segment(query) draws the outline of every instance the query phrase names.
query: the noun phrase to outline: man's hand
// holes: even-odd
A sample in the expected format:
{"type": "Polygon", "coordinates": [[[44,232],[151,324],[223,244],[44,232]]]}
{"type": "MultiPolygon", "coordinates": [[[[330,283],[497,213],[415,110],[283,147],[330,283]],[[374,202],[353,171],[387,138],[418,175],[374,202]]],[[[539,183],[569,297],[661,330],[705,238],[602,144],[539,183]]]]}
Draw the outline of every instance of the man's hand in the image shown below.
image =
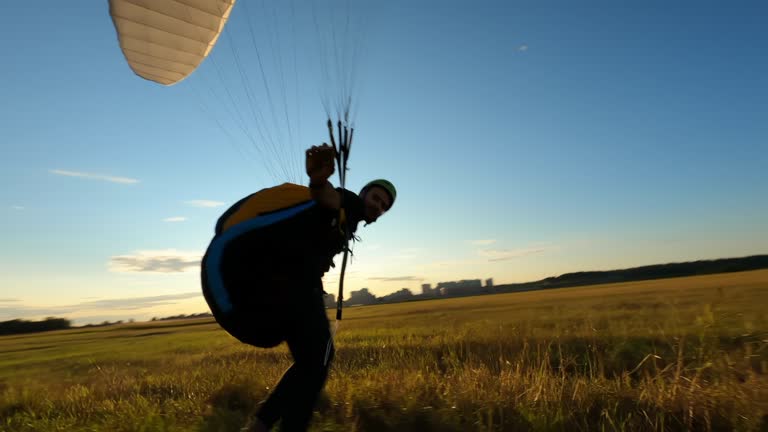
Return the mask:
{"type": "Polygon", "coordinates": [[[306,151],[306,171],[310,179],[310,183],[321,183],[327,180],[335,171],[335,149],[324,142],[321,146],[313,146],[306,151]]]}
{"type": "Polygon", "coordinates": [[[306,151],[306,171],[310,179],[310,189],[311,197],[322,206],[327,208],[336,209],[340,207],[341,200],[339,192],[334,189],[328,179],[334,172],[335,152],[334,148],[324,143],[320,146],[313,146],[306,151]]]}

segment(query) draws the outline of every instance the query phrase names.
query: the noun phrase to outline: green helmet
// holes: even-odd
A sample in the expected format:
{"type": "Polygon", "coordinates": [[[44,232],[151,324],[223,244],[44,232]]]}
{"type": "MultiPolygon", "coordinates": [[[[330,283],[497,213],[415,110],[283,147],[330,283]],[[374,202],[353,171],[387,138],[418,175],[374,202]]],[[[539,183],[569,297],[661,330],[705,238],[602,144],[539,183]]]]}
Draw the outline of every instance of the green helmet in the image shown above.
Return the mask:
{"type": "Polygon", "coordinates": [[[361,190],[360,195],[364,195],[364,194],[370,187],[377,186],[383,188],[389,195],[391,199],[390,205],[394,203],[397,194],[395,186],[387,180],[383,179],[376,179],[366,184],[361,190]]]}

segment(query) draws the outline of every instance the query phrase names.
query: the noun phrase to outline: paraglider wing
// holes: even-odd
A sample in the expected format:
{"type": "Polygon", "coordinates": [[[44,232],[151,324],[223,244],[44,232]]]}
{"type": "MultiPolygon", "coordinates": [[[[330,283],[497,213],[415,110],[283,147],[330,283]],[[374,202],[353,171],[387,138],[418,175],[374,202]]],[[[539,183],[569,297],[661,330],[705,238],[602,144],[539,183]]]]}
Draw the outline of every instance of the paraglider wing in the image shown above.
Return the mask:
{"type": "Polygon", "coordinates": [[[229,16],[235,0],[109,0],[110,12],[119,40],[122,51],[131,69],[140,77],[165,85],[172,85],[184,79],[196,69],[210,52],[217,40],[229,16]]]}

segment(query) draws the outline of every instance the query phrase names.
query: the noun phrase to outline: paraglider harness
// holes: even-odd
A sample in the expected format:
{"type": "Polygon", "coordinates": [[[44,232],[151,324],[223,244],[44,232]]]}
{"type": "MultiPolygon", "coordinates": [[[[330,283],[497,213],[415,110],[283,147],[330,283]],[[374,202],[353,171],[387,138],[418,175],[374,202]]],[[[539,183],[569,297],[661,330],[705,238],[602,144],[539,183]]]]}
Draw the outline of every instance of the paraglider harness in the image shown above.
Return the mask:
{"type": "MultiPolygon", "coordinates": [[[[349,243],[350,237],[348,227],[344,198],[344,194],[342,192],[339,210],[338,226],[343,238],[343,257],[340,272],[338,293],[336,311],[336,319],[334,331],[332,332],[327,344],[325,359],[324,364],[327,365],[335,334],[338,330],[339,324],[342,318],[343,297],[344,289],[344,278],[348,256],[350,252],[349,243]]],[[[337,123],[339,142],[337,146],[334,134],[333,122],[328,118],[327,125],[331,144],[335,152],[335,157],[338,169],[340,187],[344,190],[345,186],[347,163],[349,157],[354,130],[354,128],[348,126],[339,120],[337,123]]]]}

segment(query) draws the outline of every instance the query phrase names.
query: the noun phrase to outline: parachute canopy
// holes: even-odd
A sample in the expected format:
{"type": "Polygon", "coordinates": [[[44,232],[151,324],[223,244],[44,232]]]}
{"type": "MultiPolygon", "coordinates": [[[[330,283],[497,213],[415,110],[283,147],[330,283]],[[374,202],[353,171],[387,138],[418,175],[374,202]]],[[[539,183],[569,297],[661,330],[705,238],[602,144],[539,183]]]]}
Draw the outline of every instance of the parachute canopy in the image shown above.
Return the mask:
{"type": "Polygon", "coordinates": [[[196,69],[211,51],[223,29],[236,0],[110,0],[110,13],[117,32],[122,51],[132,70],[141,77],[164,85],[172,85],[184,79],[196,69]]]}

